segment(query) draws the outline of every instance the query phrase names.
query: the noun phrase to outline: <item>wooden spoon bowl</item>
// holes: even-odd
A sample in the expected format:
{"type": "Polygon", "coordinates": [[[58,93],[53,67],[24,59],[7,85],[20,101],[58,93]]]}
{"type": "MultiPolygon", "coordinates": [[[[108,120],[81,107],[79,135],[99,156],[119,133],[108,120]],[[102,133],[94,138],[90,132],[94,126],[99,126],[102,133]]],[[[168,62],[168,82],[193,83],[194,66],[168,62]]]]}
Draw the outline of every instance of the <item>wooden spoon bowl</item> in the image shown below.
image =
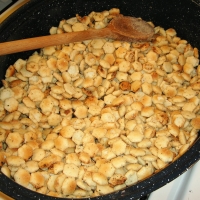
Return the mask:
{"type": "Polygon", "coordinates": [[[139,18],[136,18],[127,16],[119,15],[112,20],[108,26],[109,29],[118,36],[116,37],[118,38],[113,38],[115,39],[124,41],[135,42],[150,41],[152,38],[154,34],[154,30],[152,26],[150,25],[145,21],[139,18]]]}

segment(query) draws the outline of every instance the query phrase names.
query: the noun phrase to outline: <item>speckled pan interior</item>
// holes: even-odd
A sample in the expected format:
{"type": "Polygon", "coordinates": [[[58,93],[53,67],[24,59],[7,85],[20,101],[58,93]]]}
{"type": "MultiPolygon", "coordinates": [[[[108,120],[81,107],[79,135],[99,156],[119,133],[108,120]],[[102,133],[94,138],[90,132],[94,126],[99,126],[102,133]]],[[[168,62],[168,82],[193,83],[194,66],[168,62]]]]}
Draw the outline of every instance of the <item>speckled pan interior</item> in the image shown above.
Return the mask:
{"type": "MultiPolygon", "coordinates": [[[[75,16],[76,12],[82,16],[88,14],[92,11],[100,11],[109,9],[115,7],[120,8],[122,14],[136,17],[140,17],[147,21],[152,21],[156,26],[160,26],[166,29],[169,28],[173,28],[177,31],[177,35],[183,39],[185,39],[194,47],[200,48],[200,8],[199,0],[185,0],[183,1],[177,0],[118,0],[37,0],[32,0],[26,4],[15,12],[0,25],[0,42],[50,34],[49,33],[50,26],[58,26],[59,21],[64,18],[67,19],[75,16]]],[[[111,194],[99,197],[93,198],[92,199],[104,200],[108,199],[119,200],[117,199],[130,200],[137,199],[156,190],[179,176],[200,159],[200,139],[198,138],[194,145],[180,158],[163,170],[147,179],[125,189],[111,194]]],[[[59,198],[50,197],[34,192],[24,188],[0,173],[0,190],[15,199],[23,200],[32,199],[41,199],[50,200],[57,199],[59,198]]],[[[29,51],[0,57],[0,78],[3,79],[7,67],[15,62],[19,58],[25,59],[33,53],[33,51],[29,51]]]]}

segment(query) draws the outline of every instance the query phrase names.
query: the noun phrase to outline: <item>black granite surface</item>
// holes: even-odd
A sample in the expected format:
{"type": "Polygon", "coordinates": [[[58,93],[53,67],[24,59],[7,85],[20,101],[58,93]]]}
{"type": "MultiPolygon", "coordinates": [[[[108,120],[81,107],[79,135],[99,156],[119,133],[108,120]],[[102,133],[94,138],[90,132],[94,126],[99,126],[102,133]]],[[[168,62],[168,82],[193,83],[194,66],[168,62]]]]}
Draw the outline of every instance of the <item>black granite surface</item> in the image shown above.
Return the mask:
{"type": "MultiPolygon", "coordinates": [[[[200,8],[198,3],[193,0],[153,0],[123,0],[121,1],[113,0],[43,0],[32,0],[12,15],[0,25],[0,42],[8,41],[12,40],[49,34],[49,30],[51,26],[58,26],[59,21],[64,18],[74,17],[76,13],[77,13],[83,16],[88,14],[92,11],[98,11],[107,10],[114,7],[120,8],[122,14],[131,16],[140,17],[147,21],[152,21],[156,26],[159,25],[166,29],[169,28],[173,28],[177,31],[177,35],[183,39],[186,39],[191,45],[200,49],[200,8]]],[[[104,196],[93,198],[90,199],[101,200],[107,199],[110,200],[133,200],[143,197],[178,177],[196,162],[200,159],[200,140],[199,137],[190,150],[179,159],[160,172],[145,180],[122,191],[117,192],[104,196]]],[[[2,174],[0,172],[0,190],[17,200],[38,199],[53,200],[58,198],[49,197],[31,191],[20,186],[2,174]]],[[[2,79],[8,66],[14,63],[19,58],[25,59],[33,53],[33,51],[28,51],[26,52],[5,56],[0,56],[0,78],[2,79]]]]}

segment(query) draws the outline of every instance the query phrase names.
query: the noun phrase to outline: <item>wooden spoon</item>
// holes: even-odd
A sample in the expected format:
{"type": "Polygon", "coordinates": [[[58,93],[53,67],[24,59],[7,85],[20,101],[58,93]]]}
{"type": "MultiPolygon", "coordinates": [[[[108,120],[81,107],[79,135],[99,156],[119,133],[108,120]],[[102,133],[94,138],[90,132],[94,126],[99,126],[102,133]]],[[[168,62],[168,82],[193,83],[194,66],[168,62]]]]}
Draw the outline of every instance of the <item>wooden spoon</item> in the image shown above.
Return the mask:
{"type": "Polygon", "coordinates": [[[72,42],[78,42],[91,39],[104,38],[108,38],[116,40],[126,41],[131,42],[135,42],[150,41],[154,35],[154,31],[153,27],[146,22],[140,19],[128,16],[118,15],[112,19],[108,26],[102,29],[91,29],[84,31],[80,31],[76,32],[66,33],[51,35],[25,39],[13,41],[8,42],[0,43],[0,55],[4,55],[24,51],[37,49],[45,47],[71,43],[72,42]]]}

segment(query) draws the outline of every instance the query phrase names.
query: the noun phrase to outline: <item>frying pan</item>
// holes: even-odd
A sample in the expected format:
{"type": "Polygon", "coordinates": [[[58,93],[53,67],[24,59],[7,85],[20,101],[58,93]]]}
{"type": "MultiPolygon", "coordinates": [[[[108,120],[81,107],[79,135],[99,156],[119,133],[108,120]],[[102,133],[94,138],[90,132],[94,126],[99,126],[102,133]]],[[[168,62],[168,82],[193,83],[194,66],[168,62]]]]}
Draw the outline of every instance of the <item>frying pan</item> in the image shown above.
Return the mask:
{"type": "MultiPolygon", "coordinates": [[[[122,14],[129,16],[140,17],[147,21],[152,21],[157,26],[163,27],[164,29],[173,28],[177,31],[177,35],[183,39],[185,39],[194,47],[200,48],[200,0],[186,0],[182,1],[176,0],[119,0],[56,0],[31,0],[16,11],[0,24],[0,42],[8,41],[49,34],[49,29],[53,26],[57,26],[60,20],[74,17],[77,13],[82,16],[87,15],[92,11],[99,11],[108,10],[114,7],[120,8],[122,14]]],[[[177,160],[161,171],[142,181],[125,189],[103,196],[92,198],[90,199],[101,200],[116,200],[121,199],[128,200],[132,200],[140,198],[163,186],[176,178],[183,173],[200,159],[200,139],[198,135],[197,140],[187,152],[177,160]]],[[[38,199],[53,200],[58,198],[43,195],[27,189],[19,185],[1,173],[0,174],[0,190],[9,196],[17,200],[30,199],[38,199]]],[[[25,59],[33,53],[33,51],[26,51],[28,52],[18,53],[0,57],[0,78],[3,79],[7,67],[15,62],[19,58],[25,59]]]]}

